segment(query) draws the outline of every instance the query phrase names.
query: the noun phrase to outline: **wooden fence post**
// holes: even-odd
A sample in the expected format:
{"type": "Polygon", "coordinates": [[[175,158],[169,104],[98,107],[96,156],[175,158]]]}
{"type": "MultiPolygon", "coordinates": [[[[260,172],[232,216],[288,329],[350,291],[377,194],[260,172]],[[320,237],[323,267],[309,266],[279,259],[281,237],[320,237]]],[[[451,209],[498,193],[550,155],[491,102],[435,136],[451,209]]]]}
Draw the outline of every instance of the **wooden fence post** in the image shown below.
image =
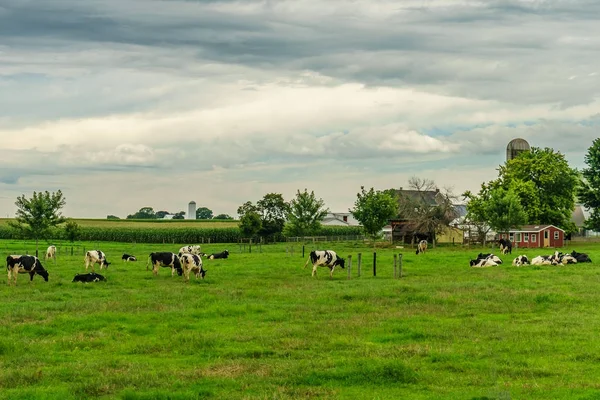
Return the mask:
{"type": "Polygon", "coordinates": [[[376,263],[377,259],[376,252],[374,252],[373,255],[373,276],[376,276],[376,263]]]}
{"type": "Polygon", "coordinates": [[[403,272],[403,255],[401,252],[399,255],[399,274],[398,278],[402,278],[403,272]]]}
{"type": "Polygon", "coordinates": [[[351,275],[352,259],[352,255],[349,255],[348,258],[348,266],[347,275],[347,279],[351,279],[351,275]]]}
{"type": "Polygon", "coordinates": [[[358,253],[358,259],[357,274],[359,278],[361,275],[361,269],[362,253],[358,253]]]}
{"type": "Polygon", "coordinates": [[[394,254],[393,259],[393,275],[394,279],[397,278],[397,258],[398,258],[396,254],[394,254]]]}

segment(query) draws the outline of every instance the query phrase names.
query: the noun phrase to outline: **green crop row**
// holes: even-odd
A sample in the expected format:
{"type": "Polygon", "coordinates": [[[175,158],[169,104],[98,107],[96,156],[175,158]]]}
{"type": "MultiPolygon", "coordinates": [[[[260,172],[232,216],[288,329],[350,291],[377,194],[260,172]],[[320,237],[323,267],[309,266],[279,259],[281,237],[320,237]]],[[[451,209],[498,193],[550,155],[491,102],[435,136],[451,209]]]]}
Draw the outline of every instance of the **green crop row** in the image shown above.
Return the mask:
{"type": "MultiPolygon", "coordinates": [[[[78,240],[87,241],[105,241],[151,243],[202,243],[206,242],[219,243],[234,243],[243,238],[241,232],[238,227],[216,228],[196,228],[188,227],[170,228],[166,227],[162,229],[148,228],[114,227],[107,228],[91,227],[80,227],[78,240]]],[[[324,227],[314,236],[338,236],[361,235],[363,230],[359,227],[324,227]]],[[[24,239],[14,230],[6,226],[0,226],[0,239],[24,239]]],[[[48,239],[67,240],[64,229],[60,228],[53,228],[48,239]]],[[[285,237],[278,234],[275,240],[284,241],[285,237]]]]}

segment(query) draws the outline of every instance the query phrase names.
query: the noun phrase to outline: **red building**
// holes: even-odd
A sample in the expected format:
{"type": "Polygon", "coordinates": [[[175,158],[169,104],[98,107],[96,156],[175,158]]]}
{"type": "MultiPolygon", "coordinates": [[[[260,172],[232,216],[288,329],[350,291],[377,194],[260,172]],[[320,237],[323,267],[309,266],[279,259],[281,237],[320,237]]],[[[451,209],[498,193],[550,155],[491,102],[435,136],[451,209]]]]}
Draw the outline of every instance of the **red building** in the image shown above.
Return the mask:
{"type": "MultiPolygon", "coordinates": [[[[509,230],[508,239],[512,242],[514,247],[536,248],[549,247],[564,247],[565,231],[553,225],[526,225],[519,229],[509,230]]],[[[499,235],[502,238],[507,238],[507,234],[506,233],[499,235]]]]}

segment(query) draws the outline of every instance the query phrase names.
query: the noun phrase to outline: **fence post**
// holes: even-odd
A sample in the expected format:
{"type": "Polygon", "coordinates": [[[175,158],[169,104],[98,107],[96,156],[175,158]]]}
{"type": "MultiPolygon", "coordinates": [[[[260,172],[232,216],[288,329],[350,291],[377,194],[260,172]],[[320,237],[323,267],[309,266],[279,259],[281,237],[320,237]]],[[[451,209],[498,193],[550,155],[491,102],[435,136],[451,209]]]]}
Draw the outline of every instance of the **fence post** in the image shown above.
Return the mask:
{"type": "Polygon", "coordinates": [[[376,258],[377,260],[376,252],[374,252],[373,255],[373,276],[376,276],[376,258]]]}
{"type": "Polygon", "coordinates": [[[403,255],[401,252],[399,255],[399,278],[402,278],[403,272],[402,274],[403,260],[403,255]]]}
{"type": "Polygon", "coordinates": [[[393,274],[394,280],[397,276],[397,258],[398,258],[396,254],[394,254],[393,258],[394,262],[393,260],[394,272],[393,274]]]}
{"type": "Polygon", "coordinates": [[[352,259],[352,255],[349,255],[348,258],[348,266],[347,275],[347,279],[351,279],[351,275],[352,259]]]}
{"type": "Polygon", "coordinates": [[[305,254],[305,245],[303,245],[302,248],[302,257],[304,260],[305,254]]]}
{"type": "Polygon", "coordinates": [[[361,265],[362,257],[362,253],[358,253],[358,266],[357,270],[358,274],[357,274],[359,278],[361,275],[361,265]]]}

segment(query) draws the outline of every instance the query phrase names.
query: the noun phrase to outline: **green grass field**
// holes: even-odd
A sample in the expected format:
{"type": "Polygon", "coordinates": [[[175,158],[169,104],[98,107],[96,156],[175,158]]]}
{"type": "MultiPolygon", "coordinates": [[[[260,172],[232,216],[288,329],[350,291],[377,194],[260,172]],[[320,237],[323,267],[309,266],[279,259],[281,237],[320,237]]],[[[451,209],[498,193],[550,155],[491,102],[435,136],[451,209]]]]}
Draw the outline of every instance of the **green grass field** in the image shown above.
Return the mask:
{"type": "MultiPolygon", "coordinates": [[[[135,245],[124,243],[99,243],[113,265],[104,273],[108,282],[90,284],[70,283],[75,273],[84,272],[82,249],[72,257],[59,247],[58,263],[44,262],[51,275],[48,283],[36,275],[31,285],[28,275],[20,275],[16,288],[6,286],[6,273],[0,281],[0,399],[77,399],[100,398],[145,399],[506,399],[600,399],[600,292],[600,244],[575,244],[566,249],[587,252],[595,263],[554,267],[511,267],[509,256],[501,256],[505,265],[488,268],[470,268],[467,261],[482,249],[438,248],[418,256],[410,249],[378,249],[377,277],[372,274],[372,250],[361,243],[332,243],[319,245],[353,257],[352,279],[348,280],[346,270],[337,270],[330,281],[327,268],[319,268],[317,279],[310,276],[310,267],[304,269],[300,246],[296,244],[293,258],[283,244],[253,247],[252,253],[241,253],[236,245],[204,245],[204,252],[231,250],[230,260],[205,260],[207,278],[185,284],[181,277],[170,277],[170,269],[162,268],[156,278],[145,267],[147,254],[152,251],[178,251],[179,245],[135,245]],[[403,279],[393,279],[392,255],[403,251],[403,279]],[[119,259],[123,251],[138,256],[138,263],[124,263],[119,259]],[[357,278],[356,255],[363,252],[362,276],[357,278]]],[[[31,243],[0,241],[1,256],[32,250],[31,243]]],[[[519,252],[530,255],[549,254],[549,249],[519,252]]],[[[90,250],[97,244],[81,244],[90,250]]]]}

